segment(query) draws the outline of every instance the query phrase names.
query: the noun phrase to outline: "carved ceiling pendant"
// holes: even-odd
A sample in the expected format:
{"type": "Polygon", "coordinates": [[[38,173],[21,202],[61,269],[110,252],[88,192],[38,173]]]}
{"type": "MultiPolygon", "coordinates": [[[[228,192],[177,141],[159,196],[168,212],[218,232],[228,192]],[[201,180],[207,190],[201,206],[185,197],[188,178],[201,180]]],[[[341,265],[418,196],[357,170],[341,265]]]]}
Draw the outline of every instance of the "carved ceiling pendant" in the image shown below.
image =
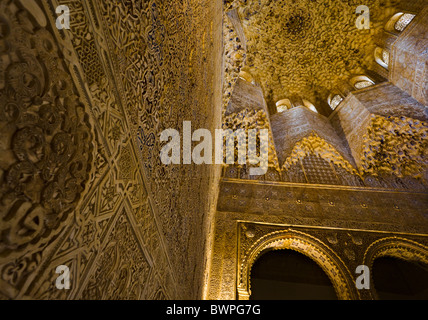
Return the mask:
{"type": "Polygon", "coordinates": [[[356,28],[356,20],[358,15],[354,14],[358,4],[353,1],[330,0],[276,1],[261,1],[249,0],[239,6],[238,12],[243,25],[244,31],[247,41],[247,60],[243,69],[253,75],[261,84],[266,95],[272,89],[274,102],[292,96],[298,96],[307,99],[316,105],[320,98],[327,99],[329,92],[354,74],[361,74],[373,64],[372,56],[376,46],[372,36],[382,30],[384,20],[388,17],[396,1],[368,0],[364,4],[370,7],[371,26],[369,30],[360,30],[356,28]]]}
{"type": "Polygon", "coordinates": [[[316,134],[313,133],[309,136],[304,138],[295,145],[292,151],[290,156],[288,157],[283,165],[283,169],[287,170],[294,164],[311,154],[313,154],[322,158],[328,162],[331,162],[341,167],[350,173],[358,175],[357,170],[346,160],[343,157],[337,150],[316,134]]]}

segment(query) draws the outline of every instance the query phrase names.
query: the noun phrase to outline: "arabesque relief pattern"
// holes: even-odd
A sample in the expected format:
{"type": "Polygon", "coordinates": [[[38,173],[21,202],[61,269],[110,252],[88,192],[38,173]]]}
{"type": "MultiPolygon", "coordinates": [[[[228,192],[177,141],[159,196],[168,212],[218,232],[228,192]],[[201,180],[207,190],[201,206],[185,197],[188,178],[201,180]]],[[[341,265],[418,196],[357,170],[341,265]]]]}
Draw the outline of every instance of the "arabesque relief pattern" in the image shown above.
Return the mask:
{"type": "Polygon", "coordinates": [[[215,234],[215,245],[213,249],[217,252],[213,260],[213,264],[207,297],[211,299],[248,299],[251,294],[251,269],[258,256],[269,250],[293,250],[305,255],[314,260],[328,275],[335,289],[338,299],[375,299],[377,295],[373,282],[370,290],[356,290],[355,283],[357,275],[355,271],[358,266],[365,264],[371,267],[375,258],[382,256],[391,256],[426,264],[428,260],[428,239],[426,235],[400,234],[393,234],[386,235],[382,232],[363,230],[349,230],[338,228],[329,228],[325,229],[301,226],[277,222],[272,216],[263,218],[257,218],[246,215],[237,215],[228,213],[218,213],[215,234]],[[234,250],[239,250],[238,254],[234,254],[234,250]]]}
{"type": "MultiPolygon", "coordinates": [[[[244,150],[248,150],[248,140],[255,138],[250,136],[249,130],[255,129],[259,132],[262,130],[268,130],[269,142],[266,150],[262,149],[262,145],[257,144],[256,150],[258,157],[262,152],[266,152],[268,156],[268,166],[277,170],[279,169],[279,164],[272,134],[267,116],[265,110],[243,109],[238,112],[230,114],[224,116],[223,121],[223,130],[230,129],[235,132],[242,129],[242,135],[241,140],[245,140],[245,144],[239,146],[244,150]]],[[[238,146],[237,142],[240,137],[237,137],[235,152],[235,159],[228,159],[226,156],[226,161],[229,160],[237,164],[238,160],[238,146]]],[[[252,131],[253,135],[257,133],[252,131]]],[[[257,134],[259,138],[259,134],[257,134]]]]}
{"type": "Polygon", "coordinates": [[[364,174],[375,176],[379,174],[389,175],[393,175],[399,178],[410,177],[427,182],[428,164],[427,160],[428,156],[428,126],[425,122],[403,116],[399,117],[395,117],[391,116],[387,118],[379,115],[372,115],[370,124],[366,133],[363,137],[363,146],[361,163],[361,167],[364,174]]]}
{"type": "Polygon", "coordinates": [[[2,29],[1,46],[2,50],[1,73],[1,149],[2,153],[1,172],[1,217],[0,272],[2,293],[14,297],[32,273],[40,267],[43,259],[42,251],[52,242],[58,239],[63,230],[74,221],[76,207],[87,184],[93,179],[94,159],[94,132],[89,120],[88,109],[84,99],[80,98],[72,79],[61,57],[60,51],[52,34],[39,25],[48,23],[41,12],[36,11],[38,24],[33,22],[34,18],[29,12],[20,8],[19,1],[0,1],[0,17],[2,29]]]}
{"type": "Polygon", "coordinates": [[[171,5],[162,1],[142,2],[116,1],[102,1],[100,8],[107,30],[110,52],[115,70],[115,79],[124,100],[124,107],[129,117],[133,132],[136,132],[141,159],[144,165],[143,170],[147,178],[158,220],[166,243],[167,253],[178,279],[183,297],[190,297],[200,291],[200,282],[195,280],[202,276],[203,264],[204,246],[194,245],[203,241],[204,229],[199,227],[204,223],[210,204],[200,199],[209,199],[211,166],[177,165],[166,166],[161,164],[159,154],[165,143],[160,143],[159,136],[163,130],[171,128],[180,130],[185,120],[191,121],[193,129],[201,128],[214,129],[215,110],[212,104],[215,87],[214,76],[214,32],[213,8],[216,3],[211,1],[197,1],[193,0],[171,5]],[[189,271],[196,267],[195,273],[189,271]]]}
{"type": "Polygon", "coordinates": [[[27,251],[30,244],[39,246],[55,234],[60,227],[69,221],[87,181],[91,167],[94,147],[92,142],[93,136],[86,107],[77,95],[71,78],[59,57],[58,48],[52,35],[44,29],[37,29],[31,23],[29,14],[3,1],[1,5],[3,34],[1,41],[2,54],[1,104],[2,159],[1,168],[1,231],[4,241],[0,247],[1,257],[8,258],[27,251]]]}

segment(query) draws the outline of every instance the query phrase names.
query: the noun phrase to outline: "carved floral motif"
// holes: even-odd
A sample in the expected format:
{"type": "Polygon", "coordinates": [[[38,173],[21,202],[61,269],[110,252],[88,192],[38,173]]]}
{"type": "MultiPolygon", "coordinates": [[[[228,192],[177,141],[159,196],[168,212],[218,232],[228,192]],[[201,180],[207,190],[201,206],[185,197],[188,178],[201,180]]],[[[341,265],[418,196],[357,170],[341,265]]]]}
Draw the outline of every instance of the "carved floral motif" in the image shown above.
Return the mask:
{"type": "Polygon", "coordinates": [[[12,254],[29,250],[52,238],[72,216],[89,175],[93,159],[93,136],[89,119],[85,105],[76,93],[71,77],[67,72],[60,57],[59,50],[51,33],[30,21],[30,13],[21,9],[12,1],[3,0],[0,4],[0,18],[4,27],[0,42],[2,50],[1,72],[0,105],[1,145],[2,159],[0,165],[1,170],[0,205],[0,229],[3,241],[0,245],[0,257],[5,258],[12,254]]]}

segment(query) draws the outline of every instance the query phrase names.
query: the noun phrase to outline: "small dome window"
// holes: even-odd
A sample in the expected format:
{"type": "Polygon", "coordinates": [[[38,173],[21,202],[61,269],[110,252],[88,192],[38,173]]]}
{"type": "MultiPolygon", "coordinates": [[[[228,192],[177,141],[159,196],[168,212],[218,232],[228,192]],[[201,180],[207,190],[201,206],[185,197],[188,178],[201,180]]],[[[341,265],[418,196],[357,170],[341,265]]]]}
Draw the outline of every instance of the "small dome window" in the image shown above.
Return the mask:
{"type": "Polygon", "coordinates": [[[395,33],[399,33],[405,30],[406,27],[411,23],[415,16],[414,14],[399,12],[398,12],[391,17],[385,26],[385,30],[391,32],[395,33]]]}
{"type": "Polygon", "coordinates": [[[281,99],[283,100],[279,100],[276,104],[278,114],[292,108],[292,105],[289,99],[281,99]]]}
{"type": "Polygon", "coordinates": [[[355,88],[357,89],[361,89],[369,87],[375,84],[372,81],[368,80],[362,80],[364,81],[359,81],[355,83],[355,88]]]}
{"type": "Polygon", "coordinates": [[[334,110],[335,110],[344,99],[343,99],[341,95],[337,94],[330,96],[330,97],[328,102],[333,111],[334,110]]]}
{"type": "Polygon", "coordinates": [[[255,81],[252,75],[249,73],[245,71],[240,71],[239,76],[239,78],[250,83],[254,84],[255,82],[255,81]]]}
{"type": "Polygon", "coordinates": [[[353,87],[358,90],[362,89],[375,85],[375,82],[368,77],[364,75],[360,75],[360,76],[353,77],[350,82],[353,87]]]}
{"type": "Polygon", "coordinates": [[[401,16],[395,24],[394,26],[395,30],[399,31],[400,32],[404,31],[404,30],[410,23],[413,19],[414,19],[415,15],[407,13],[403,14],[401,16]]]}
{"type": "Polygon", "coordinates": [[[378,46],[375,50],[375,59],[377,63],[386,69],[388,69],[390,57],[390,55],[388,51],[383,49],[379,47],[378,46]]]}

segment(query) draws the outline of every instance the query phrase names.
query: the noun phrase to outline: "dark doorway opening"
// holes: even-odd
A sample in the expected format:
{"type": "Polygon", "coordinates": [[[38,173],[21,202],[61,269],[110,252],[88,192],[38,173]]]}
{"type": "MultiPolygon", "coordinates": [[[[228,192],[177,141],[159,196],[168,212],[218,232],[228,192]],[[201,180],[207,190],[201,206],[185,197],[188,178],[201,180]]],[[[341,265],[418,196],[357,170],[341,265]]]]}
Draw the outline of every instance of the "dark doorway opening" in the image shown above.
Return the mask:
{"type": "Polygon", "coordinates": [[[379,299],[384,300],[428,300],[428,266],[391,257],[382,257],[376,259],[373,264],[373,273],[372,275],[376,291],[379,299]]]}
{"type": "Polygon", "coordinates": [[[311,259],[295,251],[289,250],[277,250],[265,253],[256,261],[252,268],[251,277],[251,295],[250,300],[337,300],[337,296],[330,280],[323,270],[311,259]]]}

